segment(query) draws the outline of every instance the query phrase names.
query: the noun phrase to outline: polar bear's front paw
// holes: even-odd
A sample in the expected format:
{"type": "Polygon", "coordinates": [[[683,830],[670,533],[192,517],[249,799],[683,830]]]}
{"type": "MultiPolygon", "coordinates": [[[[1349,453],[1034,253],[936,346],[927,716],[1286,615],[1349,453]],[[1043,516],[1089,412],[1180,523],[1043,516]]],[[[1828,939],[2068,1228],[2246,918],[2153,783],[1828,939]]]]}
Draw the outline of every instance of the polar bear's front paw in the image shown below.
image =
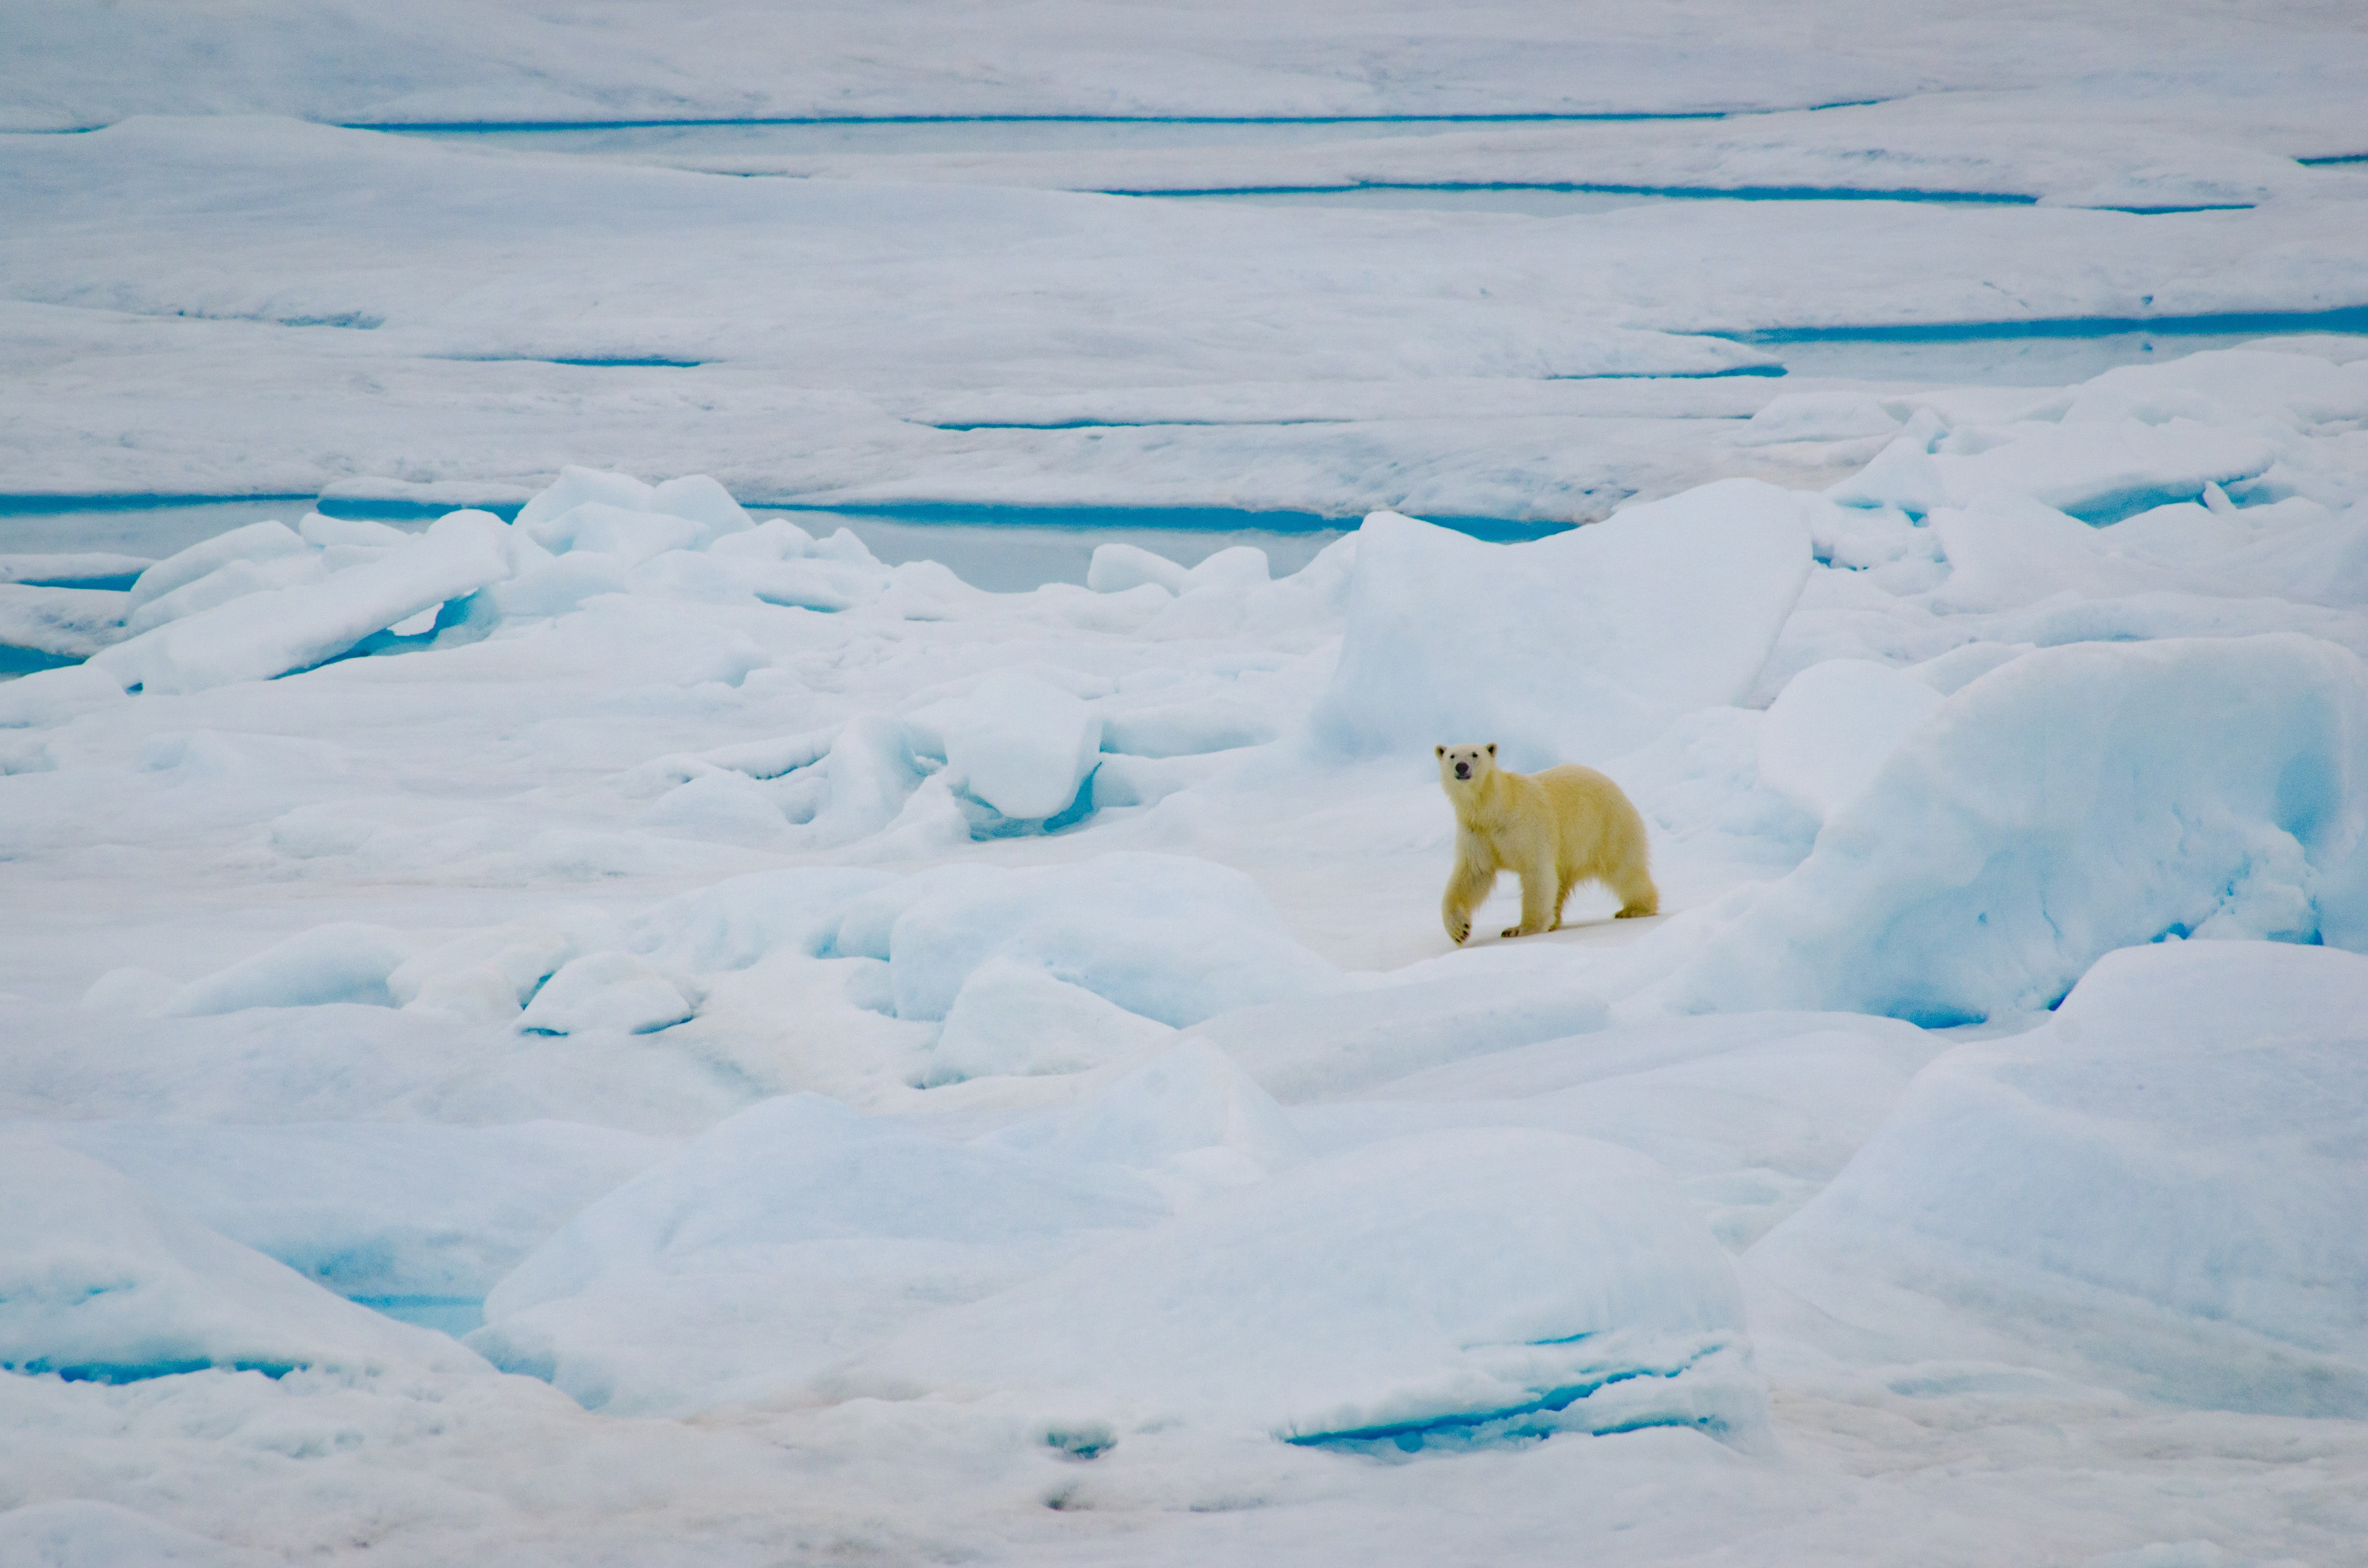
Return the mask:
{"type": "Polygon", "coordinates": [[[1469,919],[1451,924],[1447,928],[1453,942],[1460,947],[1465,942],[1471,933],[1471,926],[1469,919]]]}
{"type": "Polygon", "coordinates": [[[1517,926],[1505,927],[1500,934],[1502,937],[1507,938],[1516,937],[1527,934],[1522,926],[1517,926]]]}

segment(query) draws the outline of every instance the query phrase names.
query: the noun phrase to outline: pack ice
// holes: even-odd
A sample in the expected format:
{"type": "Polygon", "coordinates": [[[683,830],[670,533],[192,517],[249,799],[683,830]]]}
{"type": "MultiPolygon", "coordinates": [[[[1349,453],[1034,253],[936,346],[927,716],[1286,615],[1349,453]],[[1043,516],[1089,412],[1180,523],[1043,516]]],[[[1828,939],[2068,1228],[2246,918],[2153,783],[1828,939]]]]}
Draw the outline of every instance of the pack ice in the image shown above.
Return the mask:
{"type": "MultiPolygon", "coordinates": [[[[434,1516],[514,1451],[546,1468],[502,1509],[613,1522],[640,1497],[752,1495],[822,1474],[864,1506],[932,1488],[1030,1542],[1051,1516],[1306,1520],[1577,1494],[1720,1494],[1739,1517],[1899,1528],[1923,1499],[1834,1459],[1841,1429],[1890,1433],[1938,1489],[1969,1423],[2077,1428],[2166,1447],[2317,1442],[2344,1476],[2368,1403],[2358,1230],[2368,924],[2366,360],[2293,342],[2115,372],[2065,392],[1942,392],[1770,409],[1748,448],[1855,470],[1826,491],[1721,480],[1539,541],[1500,546],[1385,511],[1280,578],[1256,549],[1186,562],[1105,544],[1085,583],[1006,595],[741,507],[716,482],[569,470],[507,522],[464,509],[417,533],[312,516],[239,529],[149,565],[108,605],[86,661],[0,687],[0,838],[16,947],[6,1018],[0,1453],[13,1506],[91,1498],[227,1531],[83,1458],[33,1468],[42,1444],[223,1473],[190,1432],[232,1427],[336,1458],[271,1483],[290,1517],[411,1486],[434,1516]],[[1588,760],[1645,812],[1668,916],[1621,924],[1585,889],[1554,935],[1451,948],[1433,915],[1453,835],[1429,747],[1496,739],[1513,766],[1588,760]],[[364,1308],[445,1311],[464,1344],[364,1308]]],[[[2144,1551],[2137,1506],[2012,1538],[2144,1551]]]]}

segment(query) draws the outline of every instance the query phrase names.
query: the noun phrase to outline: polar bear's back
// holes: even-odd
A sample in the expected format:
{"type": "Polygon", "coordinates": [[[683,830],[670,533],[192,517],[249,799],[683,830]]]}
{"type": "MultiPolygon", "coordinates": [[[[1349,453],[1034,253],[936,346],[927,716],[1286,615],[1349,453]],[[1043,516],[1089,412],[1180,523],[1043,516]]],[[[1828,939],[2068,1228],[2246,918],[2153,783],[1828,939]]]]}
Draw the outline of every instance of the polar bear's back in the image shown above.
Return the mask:
{"type": "Polygon", "coordinates": [[[1645,865],[1648,851],[1645,825],[1640,815],[1618,785],[1600,771],[1579,765],[1565,763],[1527,777],[1545,795],[1557,833],[1557,863],[1564,883],[1597,876],[1611,881],[1614,869],[1645,865]]]}

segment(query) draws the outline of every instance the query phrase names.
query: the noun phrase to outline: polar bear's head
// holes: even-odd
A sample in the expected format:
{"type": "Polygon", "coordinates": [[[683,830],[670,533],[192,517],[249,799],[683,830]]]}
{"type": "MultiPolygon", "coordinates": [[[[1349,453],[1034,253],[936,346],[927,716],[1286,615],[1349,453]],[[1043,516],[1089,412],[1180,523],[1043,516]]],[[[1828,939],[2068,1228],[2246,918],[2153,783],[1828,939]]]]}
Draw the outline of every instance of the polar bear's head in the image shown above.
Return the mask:
{"type": "Polygon", "coordinates": [[[1497,743],[1488,743],[1485,744],[1435,745],[1442,784],[1447,786],[1468,785],[1483,780],[1497,768],[1497,743]]]}

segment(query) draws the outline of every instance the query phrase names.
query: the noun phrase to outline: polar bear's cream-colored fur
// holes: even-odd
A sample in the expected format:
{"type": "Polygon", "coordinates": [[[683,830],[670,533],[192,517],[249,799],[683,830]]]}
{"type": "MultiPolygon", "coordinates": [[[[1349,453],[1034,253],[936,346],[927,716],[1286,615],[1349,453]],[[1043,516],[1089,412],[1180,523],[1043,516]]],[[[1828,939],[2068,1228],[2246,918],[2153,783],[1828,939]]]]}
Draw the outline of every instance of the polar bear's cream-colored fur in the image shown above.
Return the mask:
{"type": "Polygon", "coordinates": [[[1560,928],[1562,907],[1575,885],[1599,879],[1622,900],[1618,918],[1656,914],[1658,895],[1649,874],[1647,836],[1641,816],[1612,779],[1589,767],[1564,764],[1530,776],[1499,768],[1495,743],[1435,747],[1443,785],[1457,818],[1456,860],[1442,903],[1442,919],[1452,940],[1461,945],[1470,936],[1471,912],[1491,891],[1500,871],[1517,872],[1522,888],[1522,923],[1501,933],[1508,937],[1560,928]]]}

